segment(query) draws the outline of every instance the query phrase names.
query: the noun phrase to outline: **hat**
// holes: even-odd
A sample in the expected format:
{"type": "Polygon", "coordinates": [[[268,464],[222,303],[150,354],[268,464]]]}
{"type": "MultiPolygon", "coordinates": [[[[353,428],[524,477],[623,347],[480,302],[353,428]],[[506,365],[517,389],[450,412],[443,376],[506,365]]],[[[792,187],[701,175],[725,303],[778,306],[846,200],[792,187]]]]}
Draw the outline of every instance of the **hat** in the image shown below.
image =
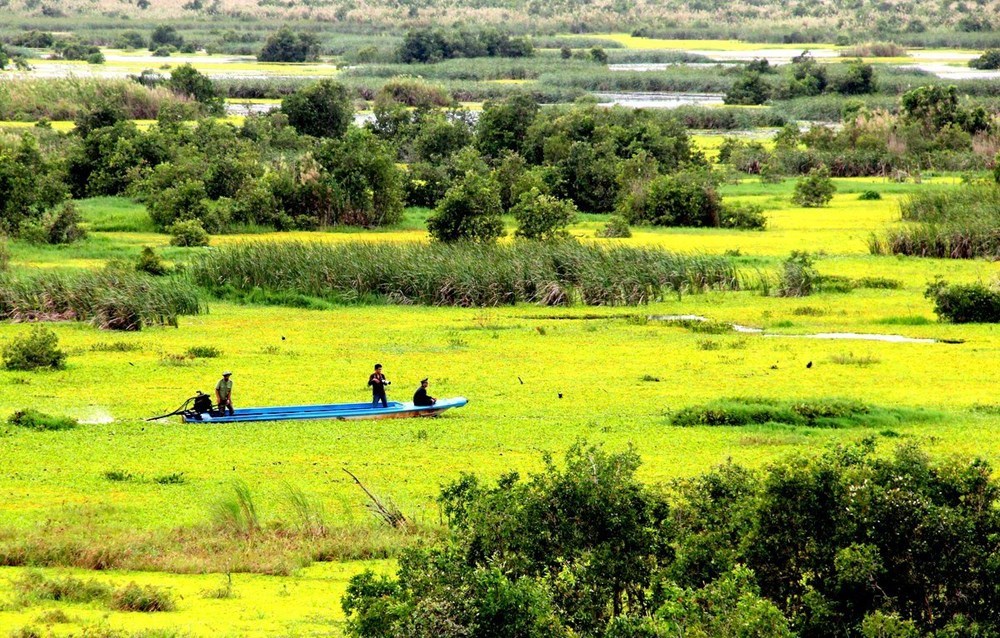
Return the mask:
{"type": "Polygon", "coordinates": [[[423,378],[421,381],[421,383],[428,383],[428,378],[423,378]]]}
{"type": "Polygon", "coordinates": [[[231,376],[232,374],[232,372],[230,371],[224,371],[223,374],[223,376],[231,376]]]}

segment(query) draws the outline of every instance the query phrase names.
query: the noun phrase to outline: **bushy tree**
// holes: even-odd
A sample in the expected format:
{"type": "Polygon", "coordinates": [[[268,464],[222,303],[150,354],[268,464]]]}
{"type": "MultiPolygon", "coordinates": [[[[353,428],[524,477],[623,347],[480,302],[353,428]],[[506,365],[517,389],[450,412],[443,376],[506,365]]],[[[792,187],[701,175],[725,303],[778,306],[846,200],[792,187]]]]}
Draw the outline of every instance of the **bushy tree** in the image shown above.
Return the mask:
{"type": "Polygon", "coordinates": [[[770,99],[772,90],[771,86],[758,71],[743,71],[726,93],[724,100],[725,104],[748,105],[762,104],[770,99]]]}
{"type": "Polygon", "coordinates": [[[321,80],[316,83],[305,87],[282,99],[281,111],[288,117],[288,123],[301,133],[318,137],[341,137],[353,121],[353,104],[347,89],[344,85],[328,80],[321,80]]]}
{"type": "Polygon", "coordinates": [[[719,226],[722,212],[721,198],[718,194],[713,183],[702,173],[678,173],[655,177],[642,186],[627,194],[619,209],[619,213],[631,224],[647,224],[661,226],[719,226]]]}
{"type": "Polygon", "coordinates": [[[43,158],[34,136],[25,133],[16,147],[8,147],[0,142],[0,234],[17,236],[28,223],[40,221],[45,212],[67,198],[67,189],[54,166],[43,158]]]}
{"type": "Polygon", "coordinates": [[[532,56],[533,48],[530,41],[524,38],[513,38],[508,34],[495,29],[487,29],[474,33],[463,30],[447,31],[433,28],[410,29],[396,52],[397,60],[404,63],[433,63],[452,58],[499,57],[518,58],[532,56]]]}
{"type": "Polygon", "coordinates": [[[427,222],[429,232],[434,239],[444,242],[451,242],[463,240],[479,242],[492,242],[504,234],[501,205],[496,186],[488,176],[470,171],[446,192],[427,222]]]}
{"type": "Polygon", "coordinates": [[[523,153],[522,148],[529,128],[535,119],[539,109],[538,104],[533,98],[526,94],[517,93],[501,101],[488,100],[484,105],[476,126],[476,148],[484,155],[491,158],[498,158],[504,150],[523,153]]]}
{"type": "Polygon", "coordinates": [[[517,203],[511,211],[519,225],[514,235],[521,238],[540,240],[549,240],[569,236],[565,228],[576,219],[578,212],[576,206],[570,201],[560,199],[542,193],[536,187],[521,194],[517,203]]]}
{"type": "Polygon", "coordinates": [[[317,59],[319,52],[319,41],[315,35],[307,32],[294,33],[288,26],[284,26],[268,37],[263,47],[256,57],[261,62],[288,62],[299,63],[317,59]]]}
{"type": "Polygon", "coordinates": [[[169,46],[178,49],[182,47],[184,43],[183,37],[177,32],[176,28],[170,25],[162,25],[155,27],[150,37],[149,50],[154,51],[159,48],[165,46],[169,46]]]}
{"type": "Polygon", "coordinates": [[[806,175],[797,180],[791,202],[804,207],[822,207],[827,205],[833,198],[837,188],[831,179],[829,170],[825,165],[812,170],[806,175]]]}
{"type": "Polygon", "coordinates": [[[326,172],[334,197],[337,223],[356,225],[369,227],[391,225],[400,222],[403,206],[403,175],[396,165],[394,151],[367,130],[352,127],[342,140],[328,140],[315,151],[315,159],[326,172]]]}
{"type": "Polygon", "coordinates": [[[209,113],[216,115],[224,114],[225,103],[224,98],[209,78],[198,71],[191,64],[185,64],[178,67],[171,72],[167,85],[171,90],[178,94],[188,96],[206,107],[209,113]]]}
{"type": "Polygon", "coordinates": [[[857,95],[874,93],[876,89],[875,74],[873,65],[865,63],[859,59],[849,63],[843,76],[835,79],[834,85],[837,92],[846,95],[857,95]]]}

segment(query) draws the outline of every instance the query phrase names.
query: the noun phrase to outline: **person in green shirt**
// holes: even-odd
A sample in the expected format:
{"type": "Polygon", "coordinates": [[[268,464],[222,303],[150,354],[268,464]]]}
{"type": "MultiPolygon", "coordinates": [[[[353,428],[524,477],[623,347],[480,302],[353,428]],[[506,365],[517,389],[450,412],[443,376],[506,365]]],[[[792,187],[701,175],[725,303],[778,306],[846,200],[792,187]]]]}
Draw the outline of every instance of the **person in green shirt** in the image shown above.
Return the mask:
{"type": "Polygon", "coordinates": [[[219,411],[225,415],[227,409],[230,416],[234,415],[234,410],[232,402],[232,391],[233,383],[230,378],[232,371],[225,371],[222,377],[217,383],[215,390],[219,411]]]}

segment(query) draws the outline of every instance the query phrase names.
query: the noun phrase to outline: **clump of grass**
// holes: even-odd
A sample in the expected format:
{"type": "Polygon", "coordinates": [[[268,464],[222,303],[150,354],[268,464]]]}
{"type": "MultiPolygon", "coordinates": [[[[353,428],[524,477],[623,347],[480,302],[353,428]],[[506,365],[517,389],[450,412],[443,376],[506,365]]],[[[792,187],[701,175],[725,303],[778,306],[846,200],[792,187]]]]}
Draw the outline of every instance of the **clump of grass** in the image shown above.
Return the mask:
{"type": "Polygon", "coordinates": [[[65,624],[74,622],[72,618],[67,615],[62,609],[53,609],[51,610],[47,610],[39,615],[36,620],[36,622],[47,625],[58,624],[65,624]]]}
{"type": "Polygon", "coordinates": [[[796,316],[822,316],[826,314],[822,309],[810,306],[802,306],[792,310],[792,314],[796,316]]]}
{"type": "Polygon", "coordinates": [[[660,382],[661,380],[660,378],[650,374],[644,374],[640,379],[640,381],[645,382],[660,382]]]}
{"type": "Polygon", "coordinates": [[[807,252],[793,251],[788,259],[783,263],[776,292],[778,296],[787,297],[799,297],[811,295],[818,284],[820,277],[814,266],[814,258],[807,252]]]}
{"type": "Polygon", "coordinates": [[[244,481],[236,479],[231,483],[231,492],[217,500],[212,511],[215,525],[223,531],[233,535],[244,536],[252,536],[261,530],[260,518],[250,489],[244,481]]]}
{"type": "Polygon", "coordinates": [[[136,478],[136,476],[127,470],[117,469],[103,471],[102,476],[107,480],[113,482],[130,482],[136,478]]]}
{"type": "Polygon", "coordinates": [[[902,288],[902,281],[889,278],[873,276],[858,278],[853,281],[855,288],[872,289],[898,289],[902,288]]]}
{"type": "Polygon", "coordinates": [[[111,608],[118,611],[149,612],[166,612],[176,610],[176,605],[172,595],[168,590],[151,585],[141,586],[133,581],[127,585],[114,591],[110,603],[111,608]]]}
{"type": "Polygon", "coordinates": [[[139,344],[123,341],[115,341],[111,342],[99,342],[91,345],[89,350],[93,352],[137,352],[142,350],[142,348],[139,344]]]}
{"type": "Polygon", "coordinates": [[[15,412],[7,419],[7,423],[12,426],[39,431],[56,431],[72,429],[78,426],[78,420],[68,417],[49,415],[30,408],[26,408],[15,412]]]}
{"type": "Polygon", "coordinates": [[[840,52],[841,57],[861,58],[870,57],[905,57],[909,55],[905,47],[892,42],[868,42],[845,49],[840,52]]]}
{"type": "Polygon", "coordinates": [[[872,190],[866,190],[859,195],[858,199],[864,201],[876,201],[882,199],[882,195],[878,191],[872,190]]]}
{"type": "Polygon", "coordinates": [[[852,353],[838,354],[831,356],[830,362],[840,365],[852,365],[862,367],[866,367],[875,364],[880,363],[880,359],[869,354],[857,356],[852,353]]]}
{"type": "Polygon", "coordinates": [[[186,352],[189,357],[194,358],[216,358],[221,356],[221,352],[218,348],[211,346],[191,346],[186,352]]]}
{"type": "Polygon", "coordinates": [[[705,351],[713,351],[721,349],[721,345],[718,341],[710,340],[700,340],[698,344],[699,349],[705,351]]]}
{"type": "Polygon", "coordinates": [[[929,325],[933,323],[933,321],[927,317],[916,315],[909,315],[907,316],[895,316],[887,317],[877,320],[877,323],[885,325],[894,325],[917,326],[929,325]]]}
{"type": "Polygon", "coordinates": [[[187,354],[164,353],[160,359],[160,365],[181,367],[190,365],[194,358],[187,354]]]}
{"type": "Polygon", "coordinates": [[[853,400],[829,399],[786,401],[764,398],[732,398],[716,400],[701,406],[685,408],[673,416],[671,423],[678,426],[745,426],[771,424],[825,428],[838,428],[856,426],[877,426],[897,423],[906,418],[918,418],[917,414],[897,409],[876,408],[853,400]]]}
{"type": "Polygon", "coordinates": [[[551,242],[519,242],[498,245],[396,244],[357,242],[338,244],[258,241],[227,245],[199,256],[190,269],[194,281],[221,296],[254,291],[304,295],[344,303],[368,303],[379,300],[389,303],[487,307],[523,303],[546,305],[637,305],[671,297],[681,291],[697,292],[709,289],[737,290],[742,285],[733,261],[719,256],[683,256],[657,249],[620,246],[603,247],[571,241],[551,242]]]}
{"type": "Polygon", "coordinates": [[[223,600],[224,599],[231,599],[236,597],[233,586],[232,574],[227,571],[223,584],[216,588],[202,591],[202,598],[209,599],[223,600]]]}
{"type": "Polygon", "coordinates": [[[18,580],[13,581],[13,586],[19,597],[24,601],[50,601],[80,603],[85,603],[108,600],[112,592],[112,587],[94,580],[83,580],[69,576],[61,578],[48,578],[37,572],[32,572],[27,573],[18,580]]]}
{"type": "Polygon", "coordinates": [[[301,490],[287,483],[285,489],[285,500],[291,511],[299,532],[310,537],[321,537],[327,535],[328,529],[325,519],[325,510],[320,502],[308,496],[301,490]]]}
{"type": "Polygon", "coordinates": [[[58,318],[88,321],[103,329],[116,330],[138,330],[145,325],[177,325],[178,316],[198,314],[201,310],[197,291],[191,284],[176,278],[155,278],[132,270],[112,268],[99,271],[69,272],[57,271],[28,275],[7,274],[0,278],[0,318],[20,321],[58,318]]]}
{"type": "Polygon", "coordinates": [[[167,474],[159,475],[153,478],[153,482],[162,485],[174,485],[187,483],[183,472],[173,472],[167,474]]]}

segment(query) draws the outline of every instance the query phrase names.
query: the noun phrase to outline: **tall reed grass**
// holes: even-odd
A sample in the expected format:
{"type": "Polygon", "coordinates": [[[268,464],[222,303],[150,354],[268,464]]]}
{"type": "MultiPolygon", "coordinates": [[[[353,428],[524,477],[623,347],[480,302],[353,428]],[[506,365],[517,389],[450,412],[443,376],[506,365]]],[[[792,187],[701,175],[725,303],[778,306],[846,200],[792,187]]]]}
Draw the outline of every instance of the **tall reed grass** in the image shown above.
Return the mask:
{"type": "Polygon", "coordinates": [[[265,299],[280,301],[282,295],[307,295],[345,303],[380,302],[453,306],[493,306],[529,303],[548,305],[638,305],[683,292],[695,292],[711,289],[738,290],[742,285],[735,266],[728,258],[713,256],[686,256],[655,249],[615,246],[607,248],[568,241],[552,243],[518,242],[491,246],[473,245],[358,243],[247,242],[221,247],[201,256],[189,269],[194,282],[221,295],[249,295],[263,290],[265,299]]]}
{"type": "Polygon", "coordinates": [[[102,271],[78,272],[56,271],[33,275],[6,274],[0,278],[0,319],[23,321],[56,319],[90,321],[102,329],[125,330],[138,330],[145,325],[177,325],[178,316],[199,314],[201,308],[197,290],[188,282],[175,278],[158,278],[122,269],[107,269],[102,271]]]}
{"type": "Polygon", "coordinates": [[[163,87],[151,89],[129,80],[69,77],[62,78],[28,79],[13,79],[0,82],[0,120],[23,121],[33,121],[44,118],[51,120],[74,120],[78,114],[88,111],[100,103],[107,102],[120,107],[129,119],[155,119],[165,104],[181,106],[194,113],[199,110],[198,104],[163,87]]]}
{"type": "Polygon", "coordinates": [[[896,254],[927,257],[965,259],[1000,256],[1000,186],[992,184],[968,184],[958,188],[922,191],[908,196],[900,202],[901,218],[914,224],[892,229],[880,236],[872,236],[868,242],[871,254],[896,254]]]}

